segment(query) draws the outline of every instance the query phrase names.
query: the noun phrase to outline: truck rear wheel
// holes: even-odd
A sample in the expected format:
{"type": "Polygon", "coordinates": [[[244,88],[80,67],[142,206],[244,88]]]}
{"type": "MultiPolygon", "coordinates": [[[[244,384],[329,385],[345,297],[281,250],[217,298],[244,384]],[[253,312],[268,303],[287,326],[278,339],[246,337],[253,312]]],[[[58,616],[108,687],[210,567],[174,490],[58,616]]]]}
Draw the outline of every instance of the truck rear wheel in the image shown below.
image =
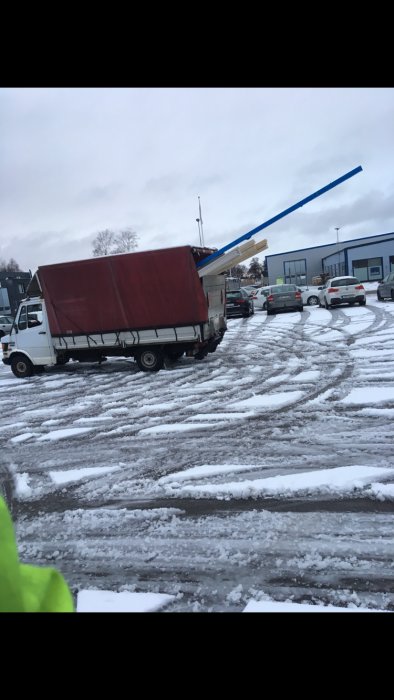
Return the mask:
{"type": "Polygon", "coordinates": [[[12,371],[16,377],[21,378],[25,378],[29,377],[34,373],[34,369],[33,365],[30,360],[26,357],[22,355],[17,355],[12,358],[11,363],[11,367],[12,371]]]}
{"type": "Polygon", "coordinates": [[[140,370],[145,371],[158,371],[163,368],[164,360],[163,352],[159,349],[148,348],[139,352],[135,357],[137,364],[140,370]]]}

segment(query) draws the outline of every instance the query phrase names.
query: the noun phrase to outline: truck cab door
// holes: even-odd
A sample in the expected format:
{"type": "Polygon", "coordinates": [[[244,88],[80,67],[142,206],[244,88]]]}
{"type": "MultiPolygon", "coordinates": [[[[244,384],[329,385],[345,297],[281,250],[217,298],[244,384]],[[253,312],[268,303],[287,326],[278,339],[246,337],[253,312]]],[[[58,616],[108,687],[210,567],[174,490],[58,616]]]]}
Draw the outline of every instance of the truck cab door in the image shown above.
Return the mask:
{"type": "Polygon", "coordinates": [[[15,338],[18,349],[23,350],[29,355],[34,364],[39,365],[53,364],[55,361],[54,352],[51,343],[51,338],[49,330],[47,326],[47,320],[41,303],[27,303],[20,307],[18,315],[15,322],[15,328],[16,334],[15,338]]]}

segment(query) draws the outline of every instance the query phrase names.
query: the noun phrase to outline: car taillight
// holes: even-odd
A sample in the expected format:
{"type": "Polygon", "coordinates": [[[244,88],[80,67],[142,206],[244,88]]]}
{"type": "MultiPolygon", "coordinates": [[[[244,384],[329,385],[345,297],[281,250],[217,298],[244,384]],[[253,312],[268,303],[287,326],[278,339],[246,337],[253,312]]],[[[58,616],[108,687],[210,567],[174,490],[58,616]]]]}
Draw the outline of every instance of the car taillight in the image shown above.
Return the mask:
{"type": "Polygon", "coordinates": [[[233,301],[235,301],[235,303],[242,304],[247,300],[241,299],[237,299],[233,301]]]}
{"type": "Polygon", "coordinates": [[[335,293],[339,292],[339,288],[330,288],[326,291],[328,291],[328,293],[335,293]]]}
{"type": "Polygon", "coordinates": [[[362,284],[355,286],[355,289],[358,290],[364,290],[364,288],[362,284]]]}
{"type": "Polygon", "coordinates": [[[268,301],[272,302],[274,299],[273,295],[269,295],[267,298],[267,302],[268,301]]]}
{"type": "Polygon", "coordinates": [[[301,297],[301,293],[297,291],[295,294],[295,298],[297,299],[300,299],[301,297]]]}

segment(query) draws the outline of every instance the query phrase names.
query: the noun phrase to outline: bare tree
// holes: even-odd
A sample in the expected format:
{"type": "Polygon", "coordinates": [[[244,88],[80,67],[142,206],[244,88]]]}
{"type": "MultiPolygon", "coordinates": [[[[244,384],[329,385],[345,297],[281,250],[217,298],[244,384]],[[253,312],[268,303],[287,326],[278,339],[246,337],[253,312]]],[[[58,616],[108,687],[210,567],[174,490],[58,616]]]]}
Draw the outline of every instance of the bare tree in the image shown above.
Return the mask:
{"type": "Polygon", "coordinates": [[[11,258],[10,259],[7,265],[7,271],[10,272],[19,272],[20,270],[19,264],[17,263],[15,259],[11,258]]]}
{"type": "Polygon", "coordinates": [[[118,253],[133,252],[137,247],[137,234],[131,227],[127,227],[116,232],[108,229],[98,232],[93,241],[93,256],[103,256],[118,253]]]}
{"type": "Polygon", "coordinates": [[[263,275],[263,265],[259,262],[258,258],[254,257],[251,261],[248,271],[249,276],[253,276],[255,278],[261,278],[263,275]]]}
{"type": "Polygon", "coordinates": [[[93,256],[102,256],[111,254],[115,236],[114,232],[108,229],[104,229],[106,230],[99,231],[93,241],[93,256]]]}
{"type": "Polygon", "coordinates": [[[120,253],[133,252],[138,247],[137,240],[138,237],[136,232],[130,227],[120,230],[115,236],[114,242],[115,244],[114,253],[120,253]]]}
{"type": "Polygon", "coordinates": [[[3,259],[0,259],[0,271],[13,272],[20,272],[20,268],[18,263],[12,258],[11,257],[8,263],[3,259]]]}
{"type": "Polygon", "coordinates": [[[240,279],[244,277],[246,274],[247,269],[245,265],[239,264],[231,268],[232,276],[236,277],[240,279]]]}

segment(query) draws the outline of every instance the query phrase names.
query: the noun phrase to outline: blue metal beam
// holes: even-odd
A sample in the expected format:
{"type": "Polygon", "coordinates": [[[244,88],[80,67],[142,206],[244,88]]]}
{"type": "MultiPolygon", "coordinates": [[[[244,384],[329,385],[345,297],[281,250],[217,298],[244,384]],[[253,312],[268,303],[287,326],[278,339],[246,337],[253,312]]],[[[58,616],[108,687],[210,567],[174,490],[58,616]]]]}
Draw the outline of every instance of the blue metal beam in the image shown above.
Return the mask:
{"type": "Polygon", "coordinates": [[[197,263],[197,268],[202,267],[220,256],[229,249],[250,238],[256,233],[267,227],[299,208],[350,178],[358,173],[362,171],[362,167],[359,166],[312,194],[292,206],[260,225],[225,246],[197,263]]]}

